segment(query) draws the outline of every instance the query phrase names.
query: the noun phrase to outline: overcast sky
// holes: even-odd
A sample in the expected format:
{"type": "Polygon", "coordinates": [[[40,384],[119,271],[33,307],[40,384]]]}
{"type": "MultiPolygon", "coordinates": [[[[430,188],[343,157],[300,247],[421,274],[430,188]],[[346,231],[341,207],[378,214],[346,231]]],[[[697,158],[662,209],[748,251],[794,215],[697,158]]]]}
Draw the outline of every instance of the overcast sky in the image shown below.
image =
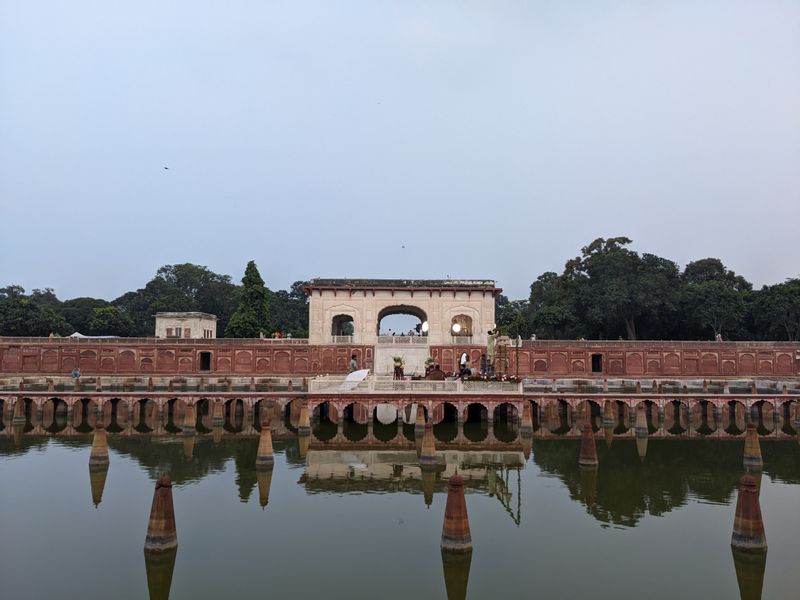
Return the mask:
{"type": "Polygon", "coordinates": [[[407,1],[73,1],[0,0],[0,286],[53,287],[61,299],[86,295],[110,298],[144,285],[161,265],[192,261],[240,280],[247,260],[254,259],[273,290],[310,277],[476,277],[496,279],[511,297],[527,297],[529,284],[543,271],[557,271],[595,237],[629,236],[637,249],[685,262],[713,255],[759,286],[800,274],[800,1],[407,1]]]}

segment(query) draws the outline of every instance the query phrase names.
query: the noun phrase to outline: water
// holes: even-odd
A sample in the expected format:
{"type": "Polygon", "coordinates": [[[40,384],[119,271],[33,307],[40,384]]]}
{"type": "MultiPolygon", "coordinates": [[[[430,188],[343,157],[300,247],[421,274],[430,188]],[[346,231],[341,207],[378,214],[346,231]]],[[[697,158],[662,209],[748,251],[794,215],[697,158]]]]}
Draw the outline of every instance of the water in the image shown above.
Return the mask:
{"type": "MultiPolygon", "coordinates": [[[[163,470],[172,475],[179,544],[171,580],[171,598],[255,597],[334,598],[447,598],[446,575],[452,591],[467,584],[467,598],[740,598],[730,541],[738,481],[742,474],[742,439],[650,438],[643,462],[633,439],[615,438],[610,449],[598,435],[599,468],[595,473],[578,468],[579,439],[534,438],[531,449],[496,428],[495,439],[511,438],[511,442],[440,444],[441,472],[420,477],[414,442],[330,443],[289,435],[275,441],[275,464],[271,477],[255,472],[257,436],[109,434],[110,466],[105,478],[88,473],[91,434],[69,436],[13,435],[0,434],[0,532],[0,579],[4,598],[148,598],[148,574],[152,585],[166,587],[173,564],[145,564],[143,545],[156,476],[163,470]],[[458,467],[465,478],[474,551],[468,564],[443,563],[440,540],[448,477],[458,467]]],[[[800,447],[795,440],[761,440],[765,465],[759,493],[769,547],[763,579],[763,598],[797,598],[800,583],[796,562],[800,529],[800,447]]],[[[758,579],[763,564],[740,564],[739,577],[758,579]]],[[[439,427],[439,438],[452,439],[454,433],[439,427]]],[[[331,433],[315,428],[320,439],[331,433]]]]}

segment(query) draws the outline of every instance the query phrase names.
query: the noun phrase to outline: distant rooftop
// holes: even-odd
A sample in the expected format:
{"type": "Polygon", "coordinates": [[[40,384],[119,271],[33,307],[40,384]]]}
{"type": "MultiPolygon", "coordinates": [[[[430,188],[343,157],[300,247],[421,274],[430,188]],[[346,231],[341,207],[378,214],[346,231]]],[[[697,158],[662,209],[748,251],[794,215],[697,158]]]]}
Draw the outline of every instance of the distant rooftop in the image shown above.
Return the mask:
{"type": "Polygon", "coordinates": [[[487,279],[357,279],[335,278],[315,278],[310,281],[306,287],[307,290],[320,289],[398,289],[402,288],[415,289],[451,289],[499,292],[495,280],[487,279]]]}
{"type": "Polygon", "coordinates": [[[155,314],[155,317],[170,318],[200,318],[217,320],[217,316],[213,314],[201,312],[193,311],[195,312],[159,312],[155,314]]]}

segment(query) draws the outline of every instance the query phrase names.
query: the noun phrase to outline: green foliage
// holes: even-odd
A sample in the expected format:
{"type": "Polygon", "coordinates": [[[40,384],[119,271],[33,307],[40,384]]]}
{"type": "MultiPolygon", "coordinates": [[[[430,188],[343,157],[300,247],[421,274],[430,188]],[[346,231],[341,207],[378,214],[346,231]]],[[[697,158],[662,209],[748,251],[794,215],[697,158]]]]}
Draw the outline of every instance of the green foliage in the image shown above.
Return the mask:
{"type": "Polygon", "coordinates": [[[749,302],[752,311],[754,324],[760,338],[794,341],[800,340],[800,278],[794,278],[782,283],[762,288],[749,302]]]}
{"type": "Polygon", "coordinates": [[[289,291],[281,290],[269,293],[269,316],[273,330],[289,333],[294,337],[302,338],[308,336],[308,299],[304,289],[307,282],[298,281],[293,283],[289,291]]]}
{"type": "Polygon", "coordinates": [[[0,291],[0,335],[11,336],[47,336],[51,333],[61,335],[71,333],[70,325],[51,308],[38,304],[30,298],[24,296],[24,289],[18,286],[10,286],[0,291]]]}
{"type": "Polygon", "coordinates": [[[242,282],[242,286],[238,294],[238,305],[225,330],[225,337],[248,338],[259,337],[260,333],[267,334],[271,331],[269,316],[269,294],[253,260],[248,262],[242,282]]]}
{"type": "Polygon", "coordinates": [[[102,307],[94,308],[92,315],[88,323],[88,332],[93,335],[131,336],[134,329],[134,324],[130,317],[118,308],[113,306],[102,307]]]}
{"type": "Polygon", "coordinates": [[[112,305],[108,301],[101,299],[86,297],[78,298],[67,300],[59,305],[58,312],[66,321],[70,323],[74,330],[85,334],[90,331],[89,322],[93,315],[94,309],[107,307],[112,305]]]}

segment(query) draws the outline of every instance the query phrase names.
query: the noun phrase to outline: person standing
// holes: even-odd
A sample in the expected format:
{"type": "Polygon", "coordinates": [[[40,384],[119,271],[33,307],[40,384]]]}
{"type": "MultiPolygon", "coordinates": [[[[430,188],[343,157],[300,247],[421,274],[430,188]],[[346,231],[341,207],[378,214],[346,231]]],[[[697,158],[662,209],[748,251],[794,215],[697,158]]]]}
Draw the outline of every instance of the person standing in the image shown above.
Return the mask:
{"type": "Polygon", "coordinates": [[[356,371],[359,370],[358,362],[357,359],[356,354],[352,354],[351,357],[349,368],[351,373],[356,371]]]}

